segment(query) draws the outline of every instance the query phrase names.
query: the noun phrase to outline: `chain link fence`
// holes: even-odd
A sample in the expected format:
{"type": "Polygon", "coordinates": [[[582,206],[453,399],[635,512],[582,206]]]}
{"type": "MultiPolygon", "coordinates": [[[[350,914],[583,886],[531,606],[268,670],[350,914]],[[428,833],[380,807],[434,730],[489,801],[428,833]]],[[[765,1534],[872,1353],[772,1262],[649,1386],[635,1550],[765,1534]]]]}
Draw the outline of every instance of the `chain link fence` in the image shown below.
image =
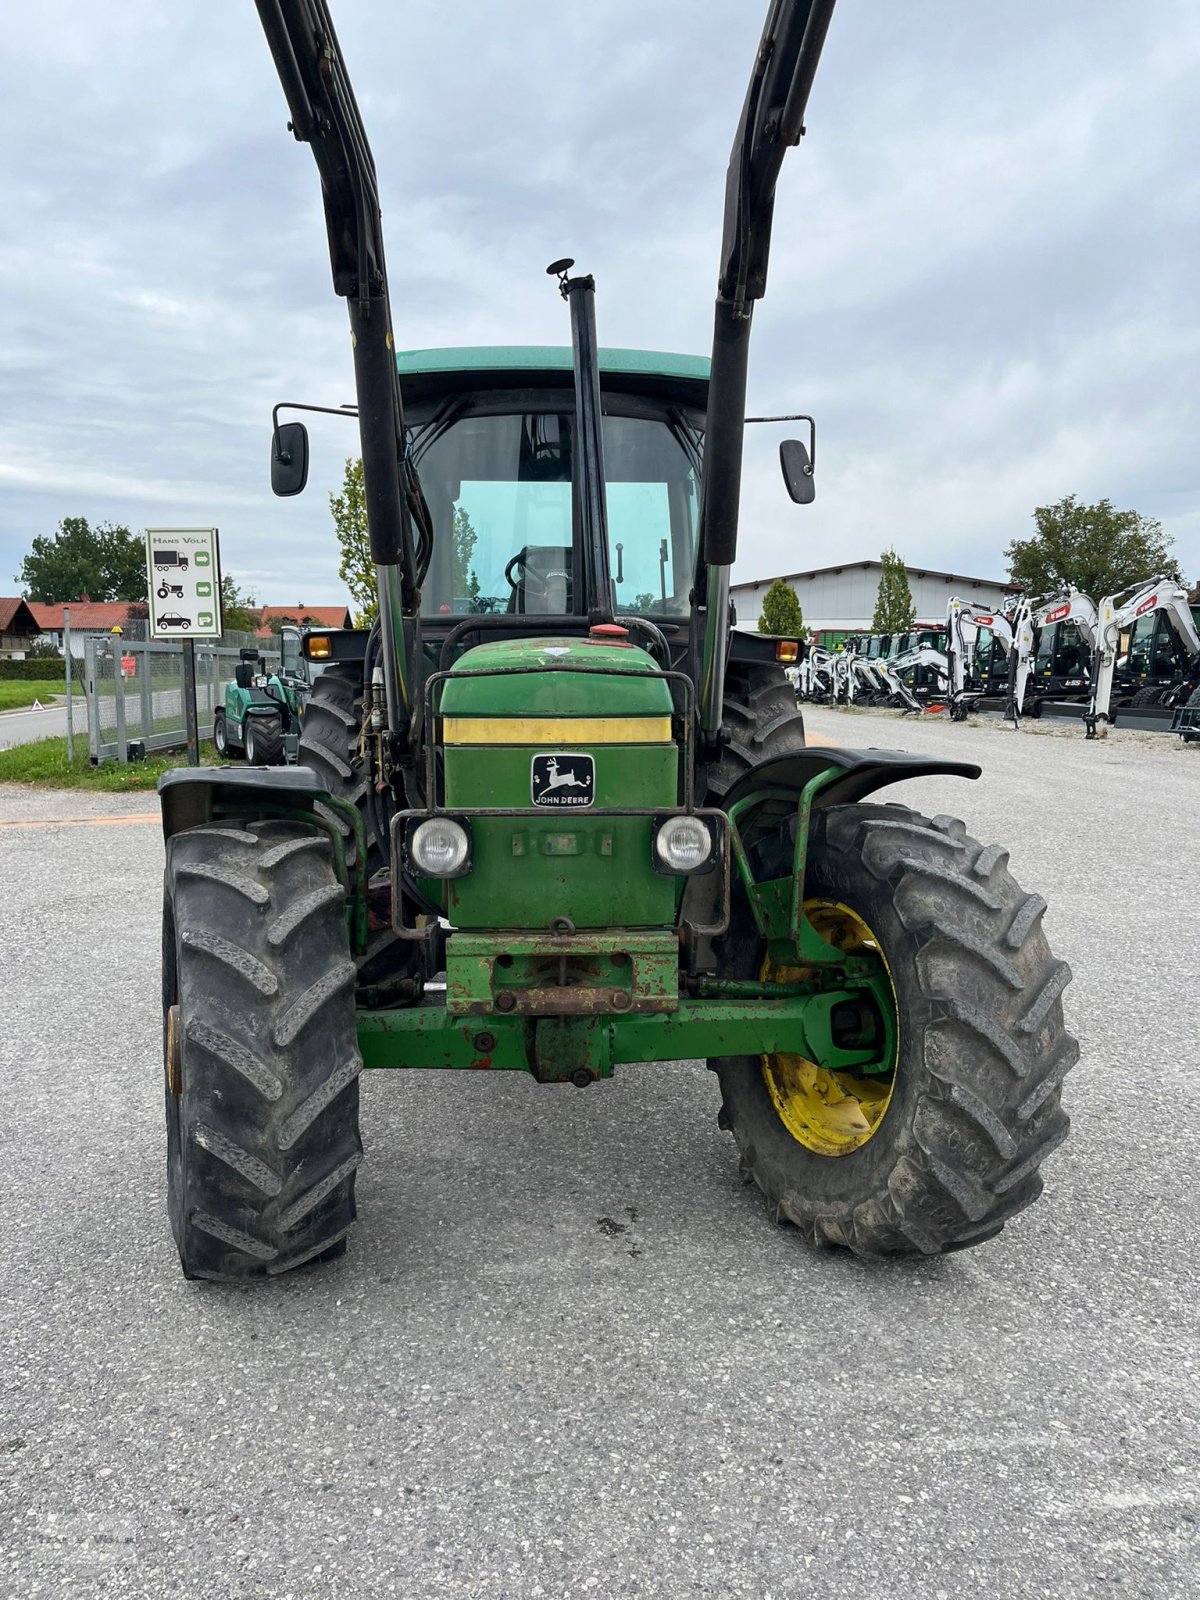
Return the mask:
{"type": "MultiPolygon", "coordinates": [[[[130,743],[139,742],[147,753],[180,747],[186,744],[183,692],[183,644],[134,640],[127,637],[90,635],[86,637],[83,671],[87,708],[89,753],[93,763],[107,760],[128,761],[130,743]]],[[[197,713],[200,739],[211,738],[215,710],[223,704],[225,684],[233,678],[241,647],[256,648],[270,672],[278,669],[280,662],[279,640],[226,633],[219,643],[195,642],[197,713]]]]}

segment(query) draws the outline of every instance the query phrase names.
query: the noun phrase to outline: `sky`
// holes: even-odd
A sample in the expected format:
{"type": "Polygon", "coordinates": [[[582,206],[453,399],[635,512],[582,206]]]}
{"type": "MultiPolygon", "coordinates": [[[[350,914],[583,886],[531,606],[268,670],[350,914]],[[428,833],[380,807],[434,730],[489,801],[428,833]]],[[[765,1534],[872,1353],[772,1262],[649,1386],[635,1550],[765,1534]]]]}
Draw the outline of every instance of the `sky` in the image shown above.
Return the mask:
{"type": "MultiPolygon", "coordinates": [[[[779,186],[768,292],[755,317],[749,411],[806,411],[818,417],[817,503],[799,509],[786,498],[775,459],[781,427],[749,429],[736,582],[899,551],[911,565],[1000,578],[1007,542],[1030,534],[1034,508],[1073,494],[1159,518],[1192,582],[1200,575],[1200,248],[1197,118],[1200,11],[1191,0],[1096,5],[1095,0],[839,0],[809,105],[807,138],[787,158],[779,186]]],[[[317,174],[310,152],[287,134],[285,105],[252,0],[165,5],[159,0],[42,0],[10,22],[0,43],[0,364],[0,593],[10,593],[30,541],[72,515],[142,527],[219,526],[224,569],[263,604],[343,600],[327,500],[357,442],[352,423],[313,417],[310,487],[300,499],[274,500],[267,479],[271,404],[283,398],[337,406],[354,398],[346,309],[332,292],[317,174]]],[[[595,276],[601,344],[708,353],[727,158],[765,10],[765,0],[600,0],[581,7],[537,0],[330,0],[378,167],[397,344],[568,343],[567,315],[544,266],[564,254],[595,276]]]]}

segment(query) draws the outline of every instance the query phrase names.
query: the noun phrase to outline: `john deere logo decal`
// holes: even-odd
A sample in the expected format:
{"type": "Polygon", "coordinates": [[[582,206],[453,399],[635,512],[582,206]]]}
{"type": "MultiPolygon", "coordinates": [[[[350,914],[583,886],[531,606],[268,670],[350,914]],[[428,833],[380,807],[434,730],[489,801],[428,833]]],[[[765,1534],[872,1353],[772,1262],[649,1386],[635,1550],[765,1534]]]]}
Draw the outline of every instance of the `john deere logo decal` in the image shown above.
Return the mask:
{"type": "Polygon", "coordinates": [[[539,754],[532,757],[531,786],[532,803],[537,807],[556,808],[576,808],[590,806],[594,801],[595,778],[594,757],[584,754],[539,754]]]}

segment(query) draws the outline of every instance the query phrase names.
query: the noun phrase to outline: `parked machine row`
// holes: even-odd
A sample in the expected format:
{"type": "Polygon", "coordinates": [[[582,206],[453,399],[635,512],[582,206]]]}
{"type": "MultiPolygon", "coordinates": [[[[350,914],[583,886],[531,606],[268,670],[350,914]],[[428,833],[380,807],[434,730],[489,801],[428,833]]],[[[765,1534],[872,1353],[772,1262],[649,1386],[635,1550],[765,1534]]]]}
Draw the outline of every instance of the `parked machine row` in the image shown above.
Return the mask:
{"type": "Polygon", "coordinates": [[[1200,607],[1174,579],[1159,575],[1095,602],[1078,589],[1039,599],[1022,596],[1000,611],[955,596],[950,599],[943,628],[928,626],[904,635],[865,635],[848,638],[836,651],[814,644],[792,674],[799,701],[897,707],[906,712],[946,711],[959,721],[975,710],[999,708],[1015,724],[1023,716],[1039,717],[1048,704],[1077,706],[1089,738],[1103,737],[1123,708],[1174,713],[1169,727],[1192,739],[1200,732],[1200,607]]]}

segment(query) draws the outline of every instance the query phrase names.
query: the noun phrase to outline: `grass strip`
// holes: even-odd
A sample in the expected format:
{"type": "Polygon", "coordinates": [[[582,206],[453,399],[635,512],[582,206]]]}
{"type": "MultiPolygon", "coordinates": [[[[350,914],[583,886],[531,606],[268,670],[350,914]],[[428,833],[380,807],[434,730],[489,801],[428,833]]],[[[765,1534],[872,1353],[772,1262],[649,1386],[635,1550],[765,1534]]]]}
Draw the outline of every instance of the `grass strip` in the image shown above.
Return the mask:
{"type": "MultiPolygon", "coordinates": [[[[68,762],[66,737],[46,739],[0,751],[0,783],[16,783],[31,787],[109,792],[153,791],[161,773],[187,764],[185,751],[173,751],[150,755],[145,761],[125,763],[107,762],[97,767],[91,765],[85,753],[79,754],[80,743],[87,749],[85,736],[78,740],[75,763],[68,762]]],[[[201,765],[220,765],[213,745],[205,740],[200,747],[201,765]]]]}
{"type": "Polygon", "coordinates": [[[0,712],[31,707],[36,699],[47,707],[53,696],[65,694],[65,682],[62,677],[52,680],[0,680],[0,712]]]}

